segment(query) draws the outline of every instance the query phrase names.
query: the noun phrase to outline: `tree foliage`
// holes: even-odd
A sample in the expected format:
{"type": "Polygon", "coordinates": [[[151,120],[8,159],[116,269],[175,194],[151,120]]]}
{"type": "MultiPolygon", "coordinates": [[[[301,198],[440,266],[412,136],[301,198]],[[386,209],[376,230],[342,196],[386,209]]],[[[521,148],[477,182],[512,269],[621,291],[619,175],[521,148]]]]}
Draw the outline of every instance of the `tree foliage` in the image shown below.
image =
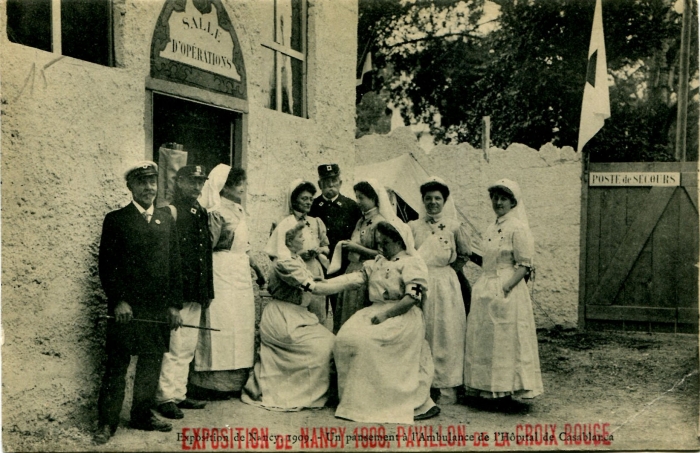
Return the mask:
{"type": "MultiPolygon", "coordinates": [[[[372,37],[375,64],[381,69],[375,76],[388,98],[401,109],[406,121],[428,123],[437,142],[481,142],[481,118],[489,114],[492,125],[492,142],[499,147],[518,142],[537,148],[549,141],[559,146],[576,146],[594,4],[593,0],[497,0],[500,10],[495,29],[483,29],[484,0],[399,2],[360,0],[360,46],[367,35],[372,37]]],[[[601,132],[586,146],[593,160],[671,160],[673,153],[678,75],[681,17],[673,8],[673,0],[603,0],[603,15],[609,76],[613,82],[610,89],[612,115],[601,132]]],[[[697,150],[697,104],[691,104],[688,150],[697,150]]],[[[697,79],[697,47],[692,45],[691,77],[697,79]]],[[[697,20],[693,20],[694,27],[691,42],[697,43],[697,20]]]]}
{"type": "Polygon", "coordinates": [[[388,109],[386,103],[379,95],[372,91],[370,91],[363,96],[361,101],[356,107],[356,138],[371,134],[386,134],[390,132],[391,128],[391,123],[392,111],[388,109]]]}

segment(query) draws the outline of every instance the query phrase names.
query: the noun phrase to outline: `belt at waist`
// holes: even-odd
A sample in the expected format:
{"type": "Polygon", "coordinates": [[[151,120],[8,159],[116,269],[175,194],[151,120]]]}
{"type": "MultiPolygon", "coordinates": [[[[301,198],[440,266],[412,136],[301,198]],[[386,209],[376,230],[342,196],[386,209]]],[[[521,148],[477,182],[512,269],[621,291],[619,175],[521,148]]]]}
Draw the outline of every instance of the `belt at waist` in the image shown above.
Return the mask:
{"type": "Polygon", "coordinates": [[[486,271],[483,272],[483,275],[488,276],[499,276],[510,275],[514,273],[516,269],[514,266],[510,265],[506,266],[500,267],[494,269],[490,269],[486,271]]]}
{"type": "Polygon", "coordinates": [[[445,265],[439,265],[427,264],[427,267],[430,269],[443,269],[448,268],[452,269],[452,268],[449,264],[445,265]]]}

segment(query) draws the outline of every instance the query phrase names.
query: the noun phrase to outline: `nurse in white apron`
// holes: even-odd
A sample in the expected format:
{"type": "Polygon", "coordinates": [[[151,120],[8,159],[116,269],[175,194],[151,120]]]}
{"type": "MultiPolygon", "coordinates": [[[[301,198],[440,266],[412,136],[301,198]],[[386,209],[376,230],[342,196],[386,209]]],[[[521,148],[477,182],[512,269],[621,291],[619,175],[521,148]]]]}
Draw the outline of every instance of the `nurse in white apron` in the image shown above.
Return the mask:
{"type": "Polygon", "coordinates": [[[195,358],[195,367],[189,378],[190,384],[213,393],[220,392],[239,392],[246,381],[248,373],[254,362],[255,329],[255,308],[251,274],[251,267],[256,271],[258,284],[264,284],[263,274],[248,255],[249,244],[246,214],[241,204],[245,190],[246,176],[244,170],[220,164],[211,171],[199,201],[209,212],[213,248],[214,291],[215,297],[207,311],[203,312],[202,324],[221,331],[201,330],[195,358]]]}
{"type": "Polygon", "coordinates": [[[428,287],[429,291],[423,308],[426,330],[426,338],[430,344],[435,370],[432,386],[439,395],[439,403],[443,405],[455,404],[457,400],[457,390],[463,383],[464,355],[467,323],[461,288],[457,274],[466,263],[471,252],[470,240],[464,227],[457,219],[444,215],[443,208],[449,196],[449,189],[445,182],[437,177],[432,177],[420,187],[425,210],[420,219],[409,222],[418,252],[428,267],[429,273],[428,287]]]}

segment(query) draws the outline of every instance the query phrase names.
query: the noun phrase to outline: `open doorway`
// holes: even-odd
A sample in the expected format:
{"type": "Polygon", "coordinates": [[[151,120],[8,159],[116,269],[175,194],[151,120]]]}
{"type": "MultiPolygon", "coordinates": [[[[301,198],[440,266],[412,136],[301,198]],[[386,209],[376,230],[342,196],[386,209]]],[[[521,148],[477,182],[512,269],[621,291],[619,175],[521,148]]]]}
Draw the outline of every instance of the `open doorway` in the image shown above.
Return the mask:
{"type": "Polygon", "coordinates": [[[183,149],[188,152],[187,165],[196,164],[206,166],[208,170],[221,163],[233,165],[241,162],[241,150],[237,148],[242,141],[236,134],[241,130],[239,126],[242,115],[233,111],[158,93],[153,93],[153,160],[158,163],[159,155],[159,148],[167,143],[176,143],[182,145],[183,149]]]}

